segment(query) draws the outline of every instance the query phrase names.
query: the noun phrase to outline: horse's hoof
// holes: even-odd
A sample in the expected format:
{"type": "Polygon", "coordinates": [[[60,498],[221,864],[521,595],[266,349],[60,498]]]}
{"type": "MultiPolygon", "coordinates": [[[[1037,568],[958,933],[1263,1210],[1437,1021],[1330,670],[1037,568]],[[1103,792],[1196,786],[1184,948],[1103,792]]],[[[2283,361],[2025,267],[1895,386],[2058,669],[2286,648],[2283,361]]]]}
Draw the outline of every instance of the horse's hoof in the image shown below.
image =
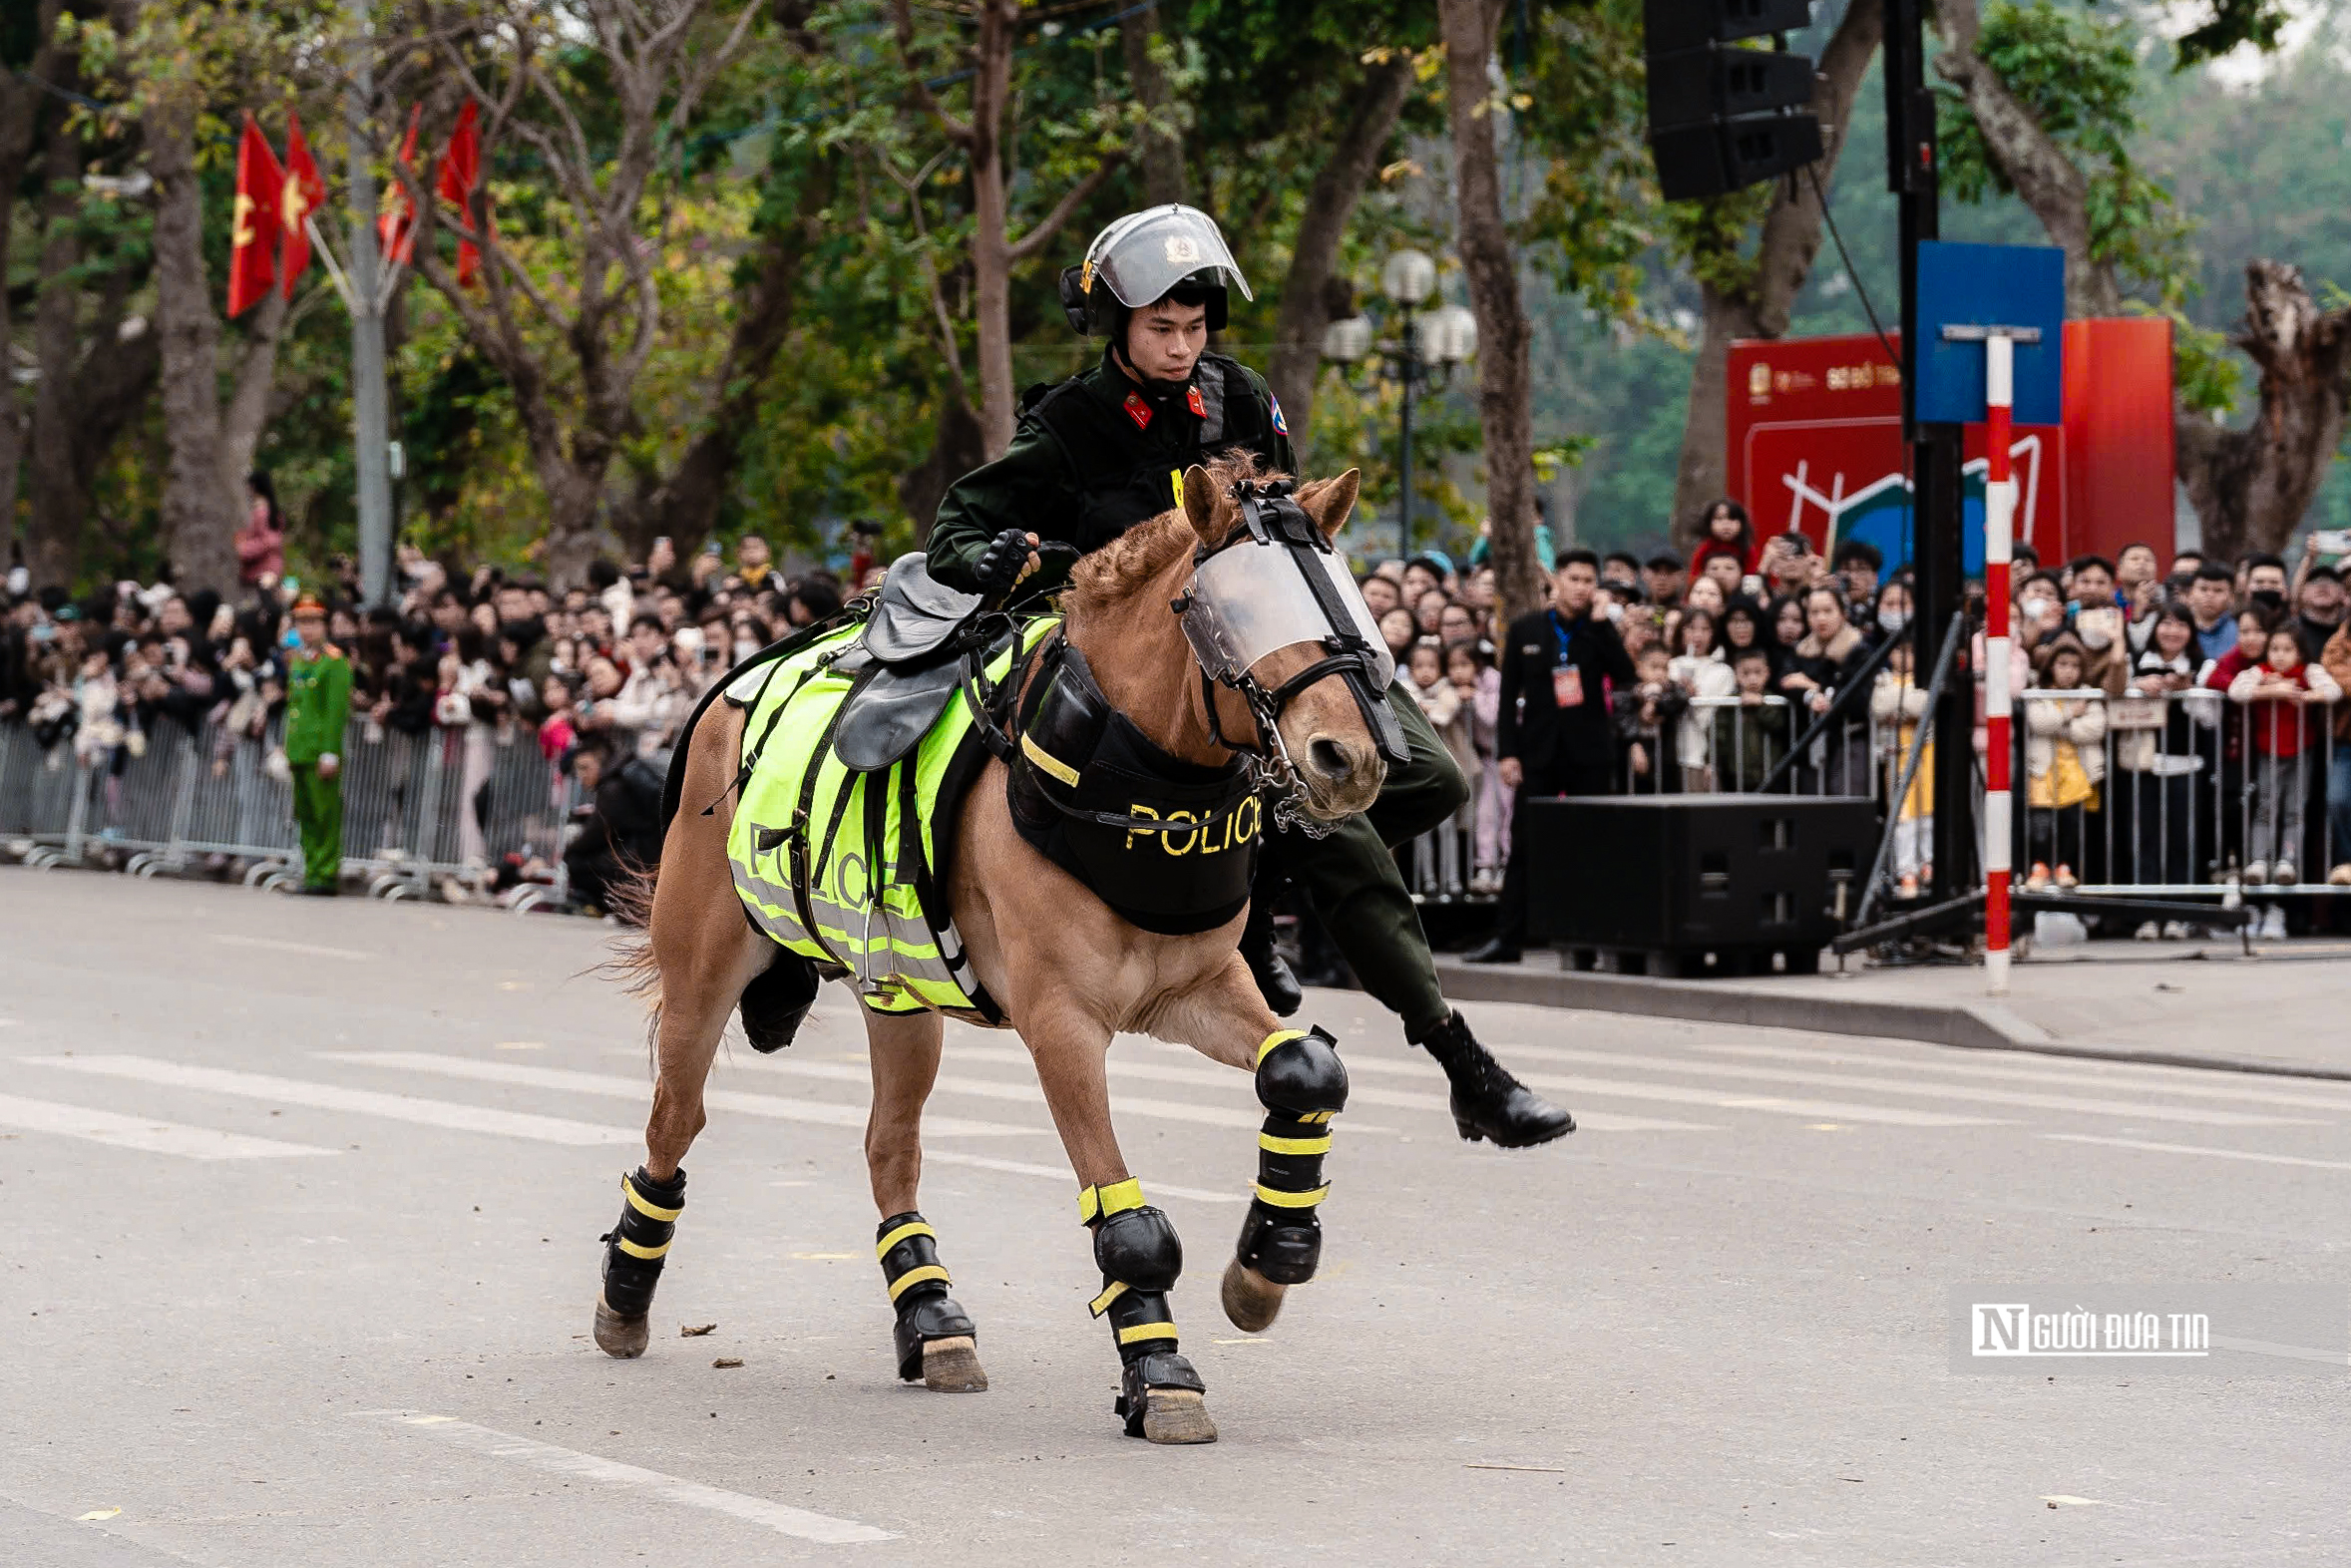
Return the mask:
{"type": "Polygon", "coordinates": [[[1194,1444],[1215,1442],[1218,1435],[1217,1428],[1205,1408],[1204,1396],[1198,1391],[1176,1388],[1151,1388],[1145,1393],[1142,1434],[1149,1442],[1161,1444],[1194,1444]]]}
{"type": "Polygon", "coordinates": [[[1247,1333],[1261,1332],[1272,1325],[1280,1313],[1287,1287],[1270,1282],[1236,1258],[1230,1262],[1222,1280],[1221,1301],[1228,1320],[1237,1328],[1247,1333]]]}
{"type": "Polygon", "coordinates": [[[593,1318],[593,1337],[598,1347],[614,1359],[634,1359],[642,1356],[648,1346],[648,1317],[644,1315],[626,1319],[612,1311],[599,1294],[593,1318]]]}
{"type": "Polygon", "coordinates": [[[926,1387],[935,1391],[958,1392],[985,1391],[988,1380],[977,1355],[975,1339],[968,1335],[926,1342],[922,1355],[922,1375],[926,1387]]]}

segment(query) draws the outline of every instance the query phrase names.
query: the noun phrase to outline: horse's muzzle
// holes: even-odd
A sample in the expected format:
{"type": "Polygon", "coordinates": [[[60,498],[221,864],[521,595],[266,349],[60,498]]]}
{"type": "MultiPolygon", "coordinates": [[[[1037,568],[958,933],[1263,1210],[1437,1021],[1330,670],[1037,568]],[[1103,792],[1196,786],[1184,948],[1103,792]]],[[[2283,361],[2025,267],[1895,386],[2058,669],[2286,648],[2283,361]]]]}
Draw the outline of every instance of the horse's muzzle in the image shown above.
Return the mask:
{"type": "Polygon", "coordinates": [[[1321,820],[1333,820],[1368,809],[1375,799],[1384,780],[1385,764],[1368,738],[1354,738],[1326,733],[1313,736],[1303,750],[1294,754],[1293,765],[1306,790],[1308,811],[1321,820]]]}

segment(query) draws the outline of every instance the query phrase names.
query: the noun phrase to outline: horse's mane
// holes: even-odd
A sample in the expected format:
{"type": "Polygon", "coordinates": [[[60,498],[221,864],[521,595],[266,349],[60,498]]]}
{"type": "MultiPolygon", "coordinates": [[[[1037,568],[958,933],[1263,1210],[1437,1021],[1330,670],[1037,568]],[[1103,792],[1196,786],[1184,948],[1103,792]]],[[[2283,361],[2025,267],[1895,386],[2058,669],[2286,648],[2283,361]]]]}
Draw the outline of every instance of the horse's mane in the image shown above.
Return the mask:
{"type": "MultiPolygon", "coordinates": [[[[1179,557],[1188,555],[1201,541],[1180,507],[1134,526],[1116,540],[1080,559],[1071,570],[1065,607],[1074,614],[1114,610],[1145,588],[1179,557]]],[[[1290,477],[1261,467],[1253,453],[1239,449],[1210,459],[1204,466],[1220,498],[1244,480],[1264,481],[1290,477]]],[[[1228,528],[1239,521],[1239,508],[1233,508],[1228,528]]]]}

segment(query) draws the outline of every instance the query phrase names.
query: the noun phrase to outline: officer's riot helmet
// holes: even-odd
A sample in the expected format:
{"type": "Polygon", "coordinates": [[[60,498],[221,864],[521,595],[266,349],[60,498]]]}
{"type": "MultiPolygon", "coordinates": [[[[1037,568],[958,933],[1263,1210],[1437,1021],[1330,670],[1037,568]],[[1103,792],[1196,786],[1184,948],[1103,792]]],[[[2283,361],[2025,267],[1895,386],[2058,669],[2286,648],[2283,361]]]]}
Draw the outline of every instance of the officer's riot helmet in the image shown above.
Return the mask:
{"type": "Polygon", "coordinates": [[[1173,293],[1198,292],[1206,308],[1209,331],[1223,330],[1227,323],[1227,285],[1236,286],[1248,300],[1255,297],[1213,218],[1193,207],[1171,203],[1120,217],[1102,229],[1089,246],[1081,265],[1064,269],[1060,279],[1060,298],[1072,327],[1082,334],[1116,335],[1130,310],[1147,306],[1173,293]]]}

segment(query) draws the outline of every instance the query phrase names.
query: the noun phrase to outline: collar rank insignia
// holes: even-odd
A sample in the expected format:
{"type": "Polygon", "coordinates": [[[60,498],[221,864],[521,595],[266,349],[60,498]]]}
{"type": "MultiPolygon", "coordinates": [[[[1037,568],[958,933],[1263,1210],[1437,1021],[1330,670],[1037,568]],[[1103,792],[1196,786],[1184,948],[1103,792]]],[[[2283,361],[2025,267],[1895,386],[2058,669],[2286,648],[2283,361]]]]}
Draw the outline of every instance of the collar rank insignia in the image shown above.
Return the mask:
{"type": "Polygon", "coordinates": [[[1126,414],[1136,425],[1138,429],[1146,429],[1152,418],[1152,412],[1148,404],[1136,392],[1129,392],[1124,399],[1123,407],[1126,414]]]}
{"type": "Polygon", "coordinates": [[[1196,385],[1187,388],[1187,401],[1190,412],[1196,417],[1205,418],[1205,408],[1201,392],[1196,385]]]}
{"type": "Polygon", "coordinates": [[[1278,399],[1269,393],[1269,401],[1273,430],[1285,436],[1289,434],[1286,423],[1278,399]]]}

